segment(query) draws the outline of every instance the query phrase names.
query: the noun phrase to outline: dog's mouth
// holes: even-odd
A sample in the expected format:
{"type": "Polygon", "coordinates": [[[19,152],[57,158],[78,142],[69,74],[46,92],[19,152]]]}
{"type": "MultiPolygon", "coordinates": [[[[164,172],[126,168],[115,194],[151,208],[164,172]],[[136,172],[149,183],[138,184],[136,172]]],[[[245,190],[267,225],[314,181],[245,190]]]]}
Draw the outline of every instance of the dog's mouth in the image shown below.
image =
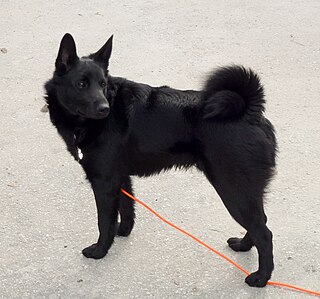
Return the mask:
{"type": "Polygon", "coordinates": [[[97,119],[102,119],[107,117],[109,113],[109,111],[106,111],[102,113],[103,112],[99,112],[95,114],[88,114],[83,112],[79,110],[77,110],[77,114],[80,116],[84,118],[97,119]]]}
{"type": "Polygon", "coordinates": [[[77,110],[77,114],[82,117],[85,118],[91,118],[87,116],[88,115],[84,113],[79,110],[77,110]]]}

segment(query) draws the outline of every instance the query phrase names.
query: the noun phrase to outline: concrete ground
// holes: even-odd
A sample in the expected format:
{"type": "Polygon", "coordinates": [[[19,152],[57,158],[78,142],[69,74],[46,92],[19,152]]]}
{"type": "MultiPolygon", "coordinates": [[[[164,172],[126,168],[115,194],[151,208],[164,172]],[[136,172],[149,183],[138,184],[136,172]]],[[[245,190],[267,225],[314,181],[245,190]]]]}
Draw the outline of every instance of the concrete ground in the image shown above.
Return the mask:
{"type": "MultiPolygon", "coordinates": [[[[319,115],[320,105],[320,4],[319,0],[301,1],[211,1],[153,1],[147,0],[131,1],[10,1],[2,0],[0,14],[0,245],[0,298],[294,298],[306,298],[310,296],[271,286],[261,289],[250,288],[244,283],[244,274],[201,246],[162,223],[146,210],[138,205],[136,226],[130,238],[117,238],[107,257],[98,261],[86,259],[81,254],[82,248],[96,241],[97,235],[95,203],[90,188],[79,165],[71,158],[48,119],[48,114],[39,112],[43,105],[43,84],[51,75],[60,40],[65,32],[71,32],[76,38],[79,53],[84,55],[99,48],[110,35],[114,33],[114,48],[110,68],[112,74],[154,85],[167,84],[177,88],[201,88],[206,74],[215,66],[233,63],[240,63],[251,67],[260,74],[265,85],[267,101],[267,116],[275,125],[279,142],[278,173],[266,197],[266,210],[269,217],[269,225],[274,234],[275,269],[272,279],[320,291],[320,172],[320,119],[319,115]]],[[[239,236],[245,232],[228,214],[217,195],[202,175],[195,170],[188,172],[169,172],[157,177],[135,180],[136,195],[170,220],[188,230],[251,271],[257,269],[257,255],[255,249],[247,253],[236,253],[227,248],[226,241],[230,236],[239,236]]]]}

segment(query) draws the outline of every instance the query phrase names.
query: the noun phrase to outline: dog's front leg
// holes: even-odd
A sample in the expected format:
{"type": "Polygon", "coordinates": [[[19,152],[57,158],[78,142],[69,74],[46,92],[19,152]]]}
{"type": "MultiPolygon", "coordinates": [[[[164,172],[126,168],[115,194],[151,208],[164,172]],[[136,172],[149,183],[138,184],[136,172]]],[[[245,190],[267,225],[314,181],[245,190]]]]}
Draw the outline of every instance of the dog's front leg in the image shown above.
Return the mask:
{"type": "Polygon", "coordinates": [[[101,179],[92,179],[91,183],[95,197],[96,204],[97,208],[98,219],[99,237],[97,243],[94,244],[82,250],[83,255],[89,258],[99,259],[104,257],[107,253],[113,242],[116,232],[117,225],[118,195],[121,186],[118,186],[113,182],[101,179]]]}

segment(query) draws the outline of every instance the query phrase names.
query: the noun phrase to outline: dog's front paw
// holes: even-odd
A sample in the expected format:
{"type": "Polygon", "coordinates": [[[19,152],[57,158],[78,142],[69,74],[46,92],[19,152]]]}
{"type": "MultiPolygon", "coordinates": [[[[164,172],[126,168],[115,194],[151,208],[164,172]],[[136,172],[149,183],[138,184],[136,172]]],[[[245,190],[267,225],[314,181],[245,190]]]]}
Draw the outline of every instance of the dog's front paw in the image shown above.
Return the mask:
{"type": "Polygon", "coordinates": [[[82,254],[86,257],[88,258],[99,259],[103,258],[106,254],[107,254],[108,250],[101,246],[97,244],[92,244],[92,245],[82,250],[82,254]]]}
{"type": "Polygon", "coordinates": [[[270,277],[267,277],[266,275],[259,273],[259,271],[252,273],[248,276],[246,277],[245,281],[249,286],[254,287],[264,287],[267,283],[270,277]]]}
{"type": "Polygon", "coordinates": [[[118,236],[122,236],[125,237],[129,236],[132,230],[134,225],[134,221],[132,220],[130,221],[121,221],[121,222],[118,227],[117,234],[118,236]]]}

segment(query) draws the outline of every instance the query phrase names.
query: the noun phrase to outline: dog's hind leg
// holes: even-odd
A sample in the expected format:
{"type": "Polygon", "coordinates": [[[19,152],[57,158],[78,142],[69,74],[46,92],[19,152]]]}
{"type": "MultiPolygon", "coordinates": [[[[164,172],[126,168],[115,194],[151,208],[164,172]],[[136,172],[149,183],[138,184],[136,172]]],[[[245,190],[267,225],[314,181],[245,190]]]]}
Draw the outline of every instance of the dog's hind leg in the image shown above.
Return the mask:
{"type": "Polygon", "coordinates": [[[260,287],[265,286],[271,275],[274,266],[273,261],[273,255],[272,234],[266,225],[266,219],[263,207],[263,198],[265,183],[262,179],[263,175],[261,176],[257,173],[252,173],[249,178],[246,173],[241,171],[241,176],[237,176],[237,171],[226,174],[227,166],[220,173],[215,171],[218,175],[214,178],[211,172],[205,171],[209,180],[215,188],[232,217],[243,227],[247,230],[246,236],[242,239],[238,239],[232,238],[228,240],[229,246],[237,251],[242,251],[249,250],[255,244],[259,255],[259,267],[258,271],[251,274],[246,278],[246,283],[251,286],[260,287]]]}
{"type": "Polygon", "coordinates": [[[228,239],[227,242],[230,248],[231,248],[235,251],[244,251],[242,252],[248,251],[252,248],[253,244],[253,243],[249,234],[250,233],[246,233],[246,235],[242,238],[233,237],[228,239]]]}
{"type": "MultiPolygon", "coordinates": [[[[243,238],[241,238],[233,237],[228,239],[227,242],[230,248],[237,252],[242,251],[242,252],[249,251],[254,245],[250,236],[248,232],[247,232],[243,238]]],[[[265,220],[265,224],[267,221],[267,217],[268,216],[264,215],[265,220]]]]}
{"type": "MultiPolygon", "coordinates": [[[[134,210],[134,201],[130,198],[125,195],[121,192],[120,191],[119,198],[119,212],[121,220],[118,229],[117,234],[120,236],[128,236],[131,232],[133,228],[134,224],[135,213],[134,210]]],[[[130,177],[128,176],[123,179],[122,188],[126,191],[131,194],[133,194],[132,186],[130,177]]]]}

